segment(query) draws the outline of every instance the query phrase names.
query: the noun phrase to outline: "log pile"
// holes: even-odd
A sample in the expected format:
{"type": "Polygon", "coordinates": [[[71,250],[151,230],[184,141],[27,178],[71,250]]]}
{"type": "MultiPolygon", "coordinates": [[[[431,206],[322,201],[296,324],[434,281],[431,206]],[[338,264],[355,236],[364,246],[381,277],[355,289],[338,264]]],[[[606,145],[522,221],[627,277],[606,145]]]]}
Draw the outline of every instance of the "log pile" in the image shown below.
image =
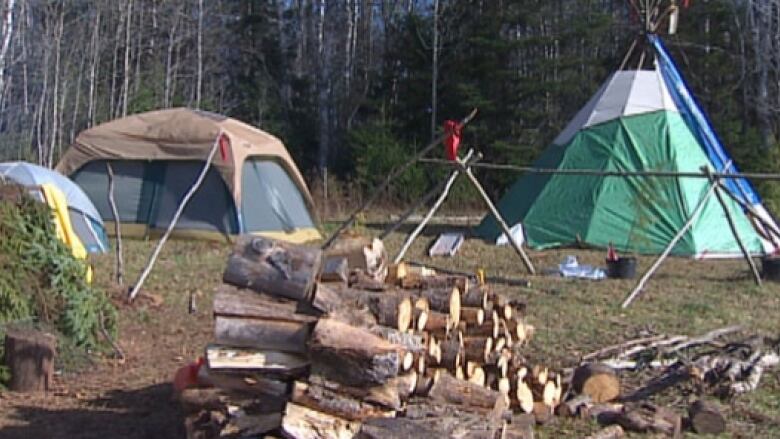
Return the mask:
{"type": "Polygon", "coordinates": [[[381,242],[354,240],[334,246],[336,250],[323,255],[319,249],[293,245],[256,237],[243,237],[237,242],[224,274],[224,282],[214,298],[215,342],[206,348],[204,362],[198,371],[198,387],[185,389],[180,396],[186,412],[189,438],[274,433],[293,438],[338,437],[399,437],[426,430],[434,437],[465,437],[532,437],[531,424],[548,422],[564,394],[561,375],[544,367],[527,364],[521,353],[535,331],[524,319],[525,304],[511,300],[466,277],[437,274],[432,270],[400,264],[388,267],[381,242]]]}

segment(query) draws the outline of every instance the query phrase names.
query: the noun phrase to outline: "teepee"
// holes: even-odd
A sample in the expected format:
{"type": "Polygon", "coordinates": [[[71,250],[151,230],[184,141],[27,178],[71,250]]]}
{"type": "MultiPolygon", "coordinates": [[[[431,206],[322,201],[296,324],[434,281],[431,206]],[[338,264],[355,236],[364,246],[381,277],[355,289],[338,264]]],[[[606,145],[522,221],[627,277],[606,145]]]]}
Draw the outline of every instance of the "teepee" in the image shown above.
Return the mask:
{"type": "MultiPolygon", "coordinates": [[[[716,172],[738,172],[703,112],[696,103],[660,39],[651,34],[647,39],[656,54],[652,70],[620,70],[612,74],[537,160],[533,167],[566,170],[699,172],[703,165],[716,172]]],[[[510,224],[521,224],[527,246],[539,249],[582,243],[604,248],[611,243],[620,251],[653,254],[660,253],[694,213],[710,185],[708,179],[661,176],[612,176],[532,173],[524,175],[512,185],[498,203],[498,208],[510,224]]],[[[739,235],[750,253],[762,253],[772,246],[760,234],[737,202],[728,196],[725,211],[714,197],[708,197],[693,225],[672,250],[672,254],[699,257],[740,255],[740,249],[728,227],[726,211],[733,217],[739,235]]],[[[771,221],[753,187],[745,179],[729,179],[723,181],[730,193],[752,207],[751,211],[771,221]]],[[[476,230],[477,235],[495,241],[501,233],[493,217],[486,216],[476,230]]]]}

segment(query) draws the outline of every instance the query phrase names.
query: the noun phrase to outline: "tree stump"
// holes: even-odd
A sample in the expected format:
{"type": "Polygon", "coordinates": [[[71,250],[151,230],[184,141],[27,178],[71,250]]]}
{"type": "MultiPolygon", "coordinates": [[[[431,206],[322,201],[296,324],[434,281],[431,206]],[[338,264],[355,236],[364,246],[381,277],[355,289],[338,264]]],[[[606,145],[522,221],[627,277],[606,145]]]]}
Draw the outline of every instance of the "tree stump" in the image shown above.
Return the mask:
{"type": "Polygon", "coordinates": [[[11,379],[9,386],[10,390],[21,392],[41,392],[50,389],[53,381],[53,369],[56,350],[56,338],[52,335],[35,330],[21,329],[9,329],[6,334],[5,343],[5,361],[11,372],[11,379]]]}

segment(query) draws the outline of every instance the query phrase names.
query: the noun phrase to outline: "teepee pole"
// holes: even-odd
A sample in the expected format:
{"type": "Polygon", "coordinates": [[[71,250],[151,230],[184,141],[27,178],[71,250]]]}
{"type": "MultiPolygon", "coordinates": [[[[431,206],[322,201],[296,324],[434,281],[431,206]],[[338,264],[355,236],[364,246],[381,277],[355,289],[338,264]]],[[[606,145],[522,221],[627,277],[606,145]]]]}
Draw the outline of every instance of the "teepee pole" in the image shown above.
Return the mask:
{"type": "MultiPolygon", "coordinates": [[[[407,238],[393,261],[394,264],[398,264],[402,259],[414,241],[441,206],[448,196],[451,188],[460,174],[461,170],[457,167],[449,176],[439,197],[420,223],[407,238]]],[[[464,159],[464,161],[468,163],[474,152],[471,148],[464,159]]]]}
{"type": "Polygon", "coordinates": [[[718,184],[722,191],[723,192],[743,209],[745,210],[766,229],[766,234],[772,236],[776,239],[780,240],[780,231],[775,224],[773,224],[762,217],[755,208],[738,197],[734,194],[726,187],[723,184],[719,178],[718,184]]]}
{"type": "Polygon", "coordinates": [[[753,275],[755,281],[758,286],[762,286],[761,276],[749,252],[745,246],[739,234],[731,214],[729,211],[721,192],[719,182],[715,177],[713,177],[709,169],[705,168],[704,171],[709,177],[711,183],[715,189],[715,195],[725,215],[731,231],[753,275]]]}
{"type": "Polygon", "coordinates": [[[668,256],[675,246],[697,219],[707,202],[713,195],[717,186],[713,184],[703,196],[688,220],[678,232],[653,264],[645,273],[632,291],[626,298],[620,307],[625,309],[637,298],[650,278],[668,256]]]}

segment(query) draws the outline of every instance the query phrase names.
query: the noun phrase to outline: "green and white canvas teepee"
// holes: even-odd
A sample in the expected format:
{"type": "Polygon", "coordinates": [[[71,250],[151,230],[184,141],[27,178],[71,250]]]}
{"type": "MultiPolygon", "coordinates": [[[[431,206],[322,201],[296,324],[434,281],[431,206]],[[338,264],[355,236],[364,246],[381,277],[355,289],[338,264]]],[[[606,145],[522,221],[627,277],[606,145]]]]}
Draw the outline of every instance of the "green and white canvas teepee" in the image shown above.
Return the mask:
{"type": "MultiPolygon", "coordinates": [[[[690,217],[709,187],[709,181],[699,178],[650,177],[629,177],[547,174],[526,174],[513,185],[498,203],[498,207],[510,225],[522,224],[527,245],[539,249],[569,245],[578,241],[603,248],[611,243],[621,252],[660,253],[690,217]]],[[[617,71],[602,86],[535,163],[534,167],[561,169],[592,169],[608,171],[664,171],[699,172],[702,166],[715,168],[676,106],[660,71],[656,70],[617,71]]],[[[694,224],[673,250],[673,254],[693,256],[737,255],[741,250],[730,231],[724,211],[715,197],[710,197],[694,224]]],[[[762,252],[762,240],[737,204],[727,198],[727,207],[734,218],[738,232],[750,252],[762,252]]],[[[501,232],[492,216],[486,216],[475,231],[485,239],[496,240],[501,232]]]]}

